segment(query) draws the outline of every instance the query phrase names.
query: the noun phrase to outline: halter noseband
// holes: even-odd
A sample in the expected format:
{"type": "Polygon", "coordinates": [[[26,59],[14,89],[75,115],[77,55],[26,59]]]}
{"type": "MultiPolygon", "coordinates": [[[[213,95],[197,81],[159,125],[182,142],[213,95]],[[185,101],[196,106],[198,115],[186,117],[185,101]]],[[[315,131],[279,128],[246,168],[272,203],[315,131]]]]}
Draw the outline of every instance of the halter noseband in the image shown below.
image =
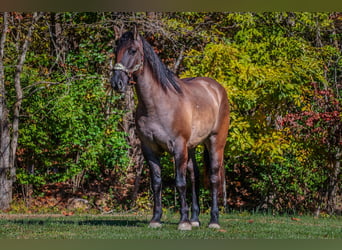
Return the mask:
{"type": "Polygon", "coordinates": [[[114,70],[118,70],[122,71],[126,73],[131,77],[131,75],[139,70],[143,67],[143,62],[142,60],[139,64],[135,65],[132,69],[128,69],[127,67],[120,63],[116,63],[113,68],[114,70]]]}

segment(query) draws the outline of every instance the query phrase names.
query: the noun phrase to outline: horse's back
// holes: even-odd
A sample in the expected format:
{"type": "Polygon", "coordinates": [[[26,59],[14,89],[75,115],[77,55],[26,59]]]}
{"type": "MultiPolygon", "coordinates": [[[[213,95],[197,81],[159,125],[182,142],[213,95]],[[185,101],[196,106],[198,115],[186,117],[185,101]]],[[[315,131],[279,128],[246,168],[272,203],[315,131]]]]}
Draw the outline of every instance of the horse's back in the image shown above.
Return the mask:
{"type": "Polygon", "coordinates": [[[186,89],[189,97],[194,102],[198,102],[200,99],[207,103],[207,105],[214,105],[219,107],[223,109],[229,109],[228,98],[225,88],[219,83],[215,80],[211,78],[207,77],[194,77],[190,78],[186,78],[180,79],[184,82],[183,88],[186,89]]]}
{"type": "Polygon", "coordinates": [[[226,136],[226,131],[228,131],[229,121],[229,105],[226,91],[222,85],[212,78],[204,77],[196,77],[194,78],[187,78],[181,79],[184,83],[183,87],[184,91],[187,95],[187,99],[192,103],[192,133],[190,141],[190,144],[196,144],[204,139],[210,134],[219,132],[226,136]]]}

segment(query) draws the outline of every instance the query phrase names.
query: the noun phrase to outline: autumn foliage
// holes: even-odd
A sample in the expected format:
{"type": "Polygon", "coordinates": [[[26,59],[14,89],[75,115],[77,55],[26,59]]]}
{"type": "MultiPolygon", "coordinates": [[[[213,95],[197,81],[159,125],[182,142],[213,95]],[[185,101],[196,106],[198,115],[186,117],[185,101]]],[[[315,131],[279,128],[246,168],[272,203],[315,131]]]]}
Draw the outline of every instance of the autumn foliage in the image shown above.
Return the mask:
{"type": "MultiPolygon", "coordinates": [[[[33,206],[63,209],[68,207],[69,199],[86,199],[96,211],[106,212],[134,209],[150,209],[151,199],[148,170],[143,161],[134,126],[135,95],[132,90],[125,97],[112,92],[108,83],[113,65],[113,54],[117,37],[115,30],[131,29],[135,25],[168,67],[181,77],[209,76],[220,82],[227,91],[231,106],[231,123],[225,154],[227,209],[270,210],[276,212],[341,212],[341,151],[342,21],[342,13],[272,12],[261,13],[185,12],[157,13],[153,12],[100,12],[26,13],[13,12],[0,15],[0,70],[1,160],[10,154],[4,153],[8,141],[12,141],[14,151],[11,169],[7,167],[0,179],[13,188],[13,210],[16,204],[24,204],[28,209],[33,206]],[[23,54],[25,48],[25,60],[19,60],[23,54]]],[[[166,155],[163,159],[163,205],[176,211],[178,207],[174,185],[173,163],[166,155]]],[[[201,184],[201,204],[204,212],[210,202],[208,190],[201,184]]],[[[202,168],[201,146],[196,157],[202,168]]]]}

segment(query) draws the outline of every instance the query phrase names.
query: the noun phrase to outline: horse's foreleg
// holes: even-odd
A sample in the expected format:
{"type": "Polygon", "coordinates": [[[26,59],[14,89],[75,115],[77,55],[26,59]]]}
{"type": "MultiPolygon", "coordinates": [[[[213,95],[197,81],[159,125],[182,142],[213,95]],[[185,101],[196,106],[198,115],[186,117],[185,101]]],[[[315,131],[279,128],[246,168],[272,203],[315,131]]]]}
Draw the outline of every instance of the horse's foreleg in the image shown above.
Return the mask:
{"type": "Polygon", "coordinates": [[[175,160],[176,178],[176,186],[178,190],[180,198],[180,206],[181,204],[180,213],[180,217],[181,215],[180,221],[178,227],[179,230],[191,230],[191,226],[188,216],[189,218],[189,209],[186,200],[186,174],[188,159],[188,155],[187,148],[185,144],[186,143],[180,143],[182,144],[175,145],[174,156],[175,160]]]}
{"type": "Polygon", "coordinates": [[[162,226],[161,223],[162,210],[161,193],[162,186],[161,171],[160,161],[159,156],[158,156],[148,149],[143,147],[143,151],[145,159],[147,162],[149,166],[150,171],[151,185],[153,193],[154,204],[153,211],[153,216],[149,224],[149,227],[154,228],[158,228],[162,226]]]}
{"type": "Polygon", "coordinates": [[[198,217],[200,212],[199,203],[199,172],[195,157],[195,149],[193,149],[189,151],[188,167],[187,167],[190,174],[191,183],[192,187],[192,202],[191,217],[190,221],[192,226],[197,227],[201,226],[200,225],[199,219],[198,217]]]}

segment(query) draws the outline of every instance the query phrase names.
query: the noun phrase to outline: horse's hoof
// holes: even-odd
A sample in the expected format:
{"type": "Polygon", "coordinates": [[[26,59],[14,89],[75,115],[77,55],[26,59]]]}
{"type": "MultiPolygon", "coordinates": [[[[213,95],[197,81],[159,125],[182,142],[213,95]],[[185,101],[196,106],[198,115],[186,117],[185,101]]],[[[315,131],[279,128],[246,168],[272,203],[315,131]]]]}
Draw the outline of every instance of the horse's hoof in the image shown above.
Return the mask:
{"type": "Polygon", "coordinates": [[[200,222],[198,221],[191,221],[191,226],[194,227],[200,227],[200,222]]]}
{"type": "Polygon", "coordinates": [[[161,228],[162,226],[163,225],[159,222],[150,222],[149,224],[149,228],[161,228]]]}
{"type": "Polygon", "coordinates": [[[188,222],[181,222],[183,223],[179,223],[178,227],[178,231],[179,230],[185,231],[192,230],[192,225],[188,222]]]}
{"type": "Polygon", "coordinates": [[[208,227],[211,228],[216,229],[220,229],[220,225],[216,223],[210,223],[208,227]]]}

